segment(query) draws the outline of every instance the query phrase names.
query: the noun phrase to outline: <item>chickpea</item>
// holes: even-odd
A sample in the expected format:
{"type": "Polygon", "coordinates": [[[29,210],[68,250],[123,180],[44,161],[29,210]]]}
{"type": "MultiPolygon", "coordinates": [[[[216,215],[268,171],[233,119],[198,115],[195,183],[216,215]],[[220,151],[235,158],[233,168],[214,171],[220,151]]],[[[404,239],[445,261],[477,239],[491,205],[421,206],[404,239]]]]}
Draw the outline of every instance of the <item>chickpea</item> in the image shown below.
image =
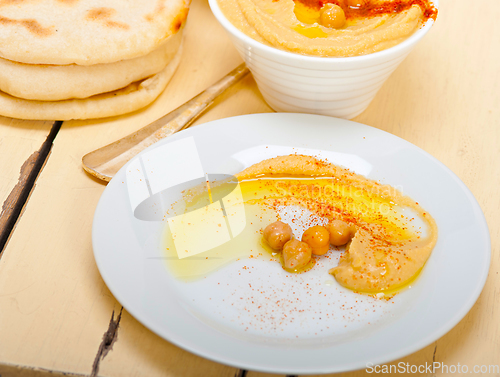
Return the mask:
{"type": "Polygon", "coordinates": [[[283,251],[284,267],[292,270],[306,266],[311,259],[312,253],[312,248],[306,243],[293,239],[284,244],[283,251]]]}
{"type": "Polygon", "coordinates": [[[330,234],[327,229],[323,226],[314,226],[307,229],[304,233],[302,237],[302,242],[306,243],[310,246],[312,250],[312,254],[319,255],[323,255],[329,250],[330,242],[330,234]]]}
{"type": "Polygon", "coordinates": [[[344,245],[350,241],[353,235],[353,227],[349,224],[341,220],[334,220],[328,224],[328,230],[330,234],[330,243],[334,246],[339,246],[344,245]]]}
{"type": "Polygon", "coordinates": [[[343,27],[346,21],[344,10],[340,6],[330,3],[326,3],[320,10],[320,22],[323,26],[331,28],[335,28],[337,29],[343,27]]]}
{"type": "Polygon", "coordinates": [[[264,230],[263,234],[264,238],[272,249],[278,250],[282,249],[285,244],[292,238],[292,231],[291,227],[287,224],[280,221],[277,221],[268,225],[264,230]]]}

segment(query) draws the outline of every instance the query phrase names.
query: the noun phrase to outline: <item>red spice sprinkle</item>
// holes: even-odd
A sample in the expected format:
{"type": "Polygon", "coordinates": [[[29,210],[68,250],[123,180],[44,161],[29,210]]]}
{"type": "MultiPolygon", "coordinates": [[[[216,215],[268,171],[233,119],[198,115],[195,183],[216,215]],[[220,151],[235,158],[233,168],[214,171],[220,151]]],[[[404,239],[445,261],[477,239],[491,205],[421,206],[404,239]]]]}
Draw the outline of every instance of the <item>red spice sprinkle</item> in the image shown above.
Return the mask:
{"type": "Polygon", "coordinates": [[[328,3],[334,4],[340,6],[344,11],[347,20],[351,19],[370,18],[381,15],[388,14],[398,14],[408,9],[414,5],[417,5],[421,8],[424,15],[424,23],[429,19],[437,20],[436,19],[438,11],[430,0],[399,0],[387,1],[365,0],[363,4],[359,7],[350,7],[342,0],[294,0],[314,9],[319,9],[324,5],[328,3]]]}

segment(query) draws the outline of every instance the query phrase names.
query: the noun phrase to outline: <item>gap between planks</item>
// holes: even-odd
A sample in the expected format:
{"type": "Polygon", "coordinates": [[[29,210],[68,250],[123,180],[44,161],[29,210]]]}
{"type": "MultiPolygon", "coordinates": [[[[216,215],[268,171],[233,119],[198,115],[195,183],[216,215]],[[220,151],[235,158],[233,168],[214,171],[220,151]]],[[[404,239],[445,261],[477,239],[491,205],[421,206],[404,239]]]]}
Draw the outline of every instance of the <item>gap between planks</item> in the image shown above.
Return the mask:
{"type": "Polygon", "coordinates": [[[23,164],[20,170],[20,175],[18,181],[3,204],[0,216],[0,257],[12,234],[16,224],[21,216],[35,185],[37,178],[42,170],[47,160],[53,145],[53,142],[61,127],[63,121],[56,121],[52,126],[50,131],[46,139],[43,143],[39,150],[34,152],[23,164]]]}
{"type": "Polygon", "coordinates": [[[106,332],[104,333],[102,342],[99,346],[96,356],[93,363],[91,372],[90,377],[97,377],[99,369],[100,363],[105,357],[113,348],[113,344],[117,341],[118,335],[118,330],[122,315],[123,307],[121,307],[120,311],[115,321],[114,316],[115,312],[113,310],[108,328],[106,332]]]}

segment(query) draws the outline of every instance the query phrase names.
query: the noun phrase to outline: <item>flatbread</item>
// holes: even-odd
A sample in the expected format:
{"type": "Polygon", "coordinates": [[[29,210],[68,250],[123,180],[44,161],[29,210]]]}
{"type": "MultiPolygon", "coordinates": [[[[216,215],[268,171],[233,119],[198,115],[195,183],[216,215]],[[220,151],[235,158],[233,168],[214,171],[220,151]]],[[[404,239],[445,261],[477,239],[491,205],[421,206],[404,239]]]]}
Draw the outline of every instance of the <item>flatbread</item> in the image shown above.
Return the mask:
{"type": "Polygon", "coordinates": [[[122,89],[107,93],[97,95],[83,99],[75,99],[59,101],[35,101],[22,99],[0,92],[0,115],[15,118],[37,120],[59,120],[86,119],[106,117],[119,115],[134,111],[146,106],[155,100],[165,88],[173,75],[179,63],[182,49],[182,45],[174,58],[162,71],[146,79],[135,82],[122,89]]]}
{"type": "Polygon", "coordinates": [[[0,0],[0,58],[30,64],[48,64],[65,65],[69,64],[90,65],[108,63],[131,59],[148,54],[159,47],[168,37],[176,33],[186,20],[190,0],[9,0],[0,0]]]}
{"type": "Polygon", "coordinates": [[[148,54],[140,57],[107,64],[98,64],[90,66],[82,66],[74,64],[68,65],[40,65],[20,63],[0,58],[0,90],[12,96],[31,100],[54,101],[76,98],[86,98],[102,93],[110,92],[127,86],[132,83],[153,75],[164,69],[175,56],[182,40],[182,29],[168,38],[160,47],[148,54]]]}

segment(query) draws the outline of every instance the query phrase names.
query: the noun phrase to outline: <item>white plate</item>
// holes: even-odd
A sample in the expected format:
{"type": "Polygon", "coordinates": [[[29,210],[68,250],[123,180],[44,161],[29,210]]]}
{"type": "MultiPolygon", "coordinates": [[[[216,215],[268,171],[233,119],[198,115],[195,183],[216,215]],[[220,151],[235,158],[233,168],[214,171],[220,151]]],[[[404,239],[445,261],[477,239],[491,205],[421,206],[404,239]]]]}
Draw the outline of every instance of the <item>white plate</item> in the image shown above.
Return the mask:
{"type": "Polygon", "coordinates": [[[219,120],[183,131],[156,144],[131,161],[107,186],[96,209],[93,226],[93,245],[96,262],[104,280],[113,294],[129,312],[152,331],[169,341],[200,356],[236,367],[273,373],[304,374],[338,372],[365,368],[369,364],[387,363],[421,349],[445,334],[463,318],[478,298],[487,277],[490,258],[490,239],[484,216],[474,197],[462,182],[440,162],[413,145],[388,133],[358,123],[322,116],[299,114],[257,114],[219,120]],[[239,260],[199,281],[187,283],[176,280],[167,272],[160,239],[166,222],[138,220],[132,212],[143,199],[169,185],[168,177],[182,174],[187,181],[199,172],[233,174],[254,163],[270,157],[294,152],[314,154],[371,178],[395,186],[417,201],[436,219],[439,230],[439,240],[421,275],[413,286],[388,301],[358,295],[340,287],[326,272],[333,262],[307,274],[287,276],[278,264],[255,260],[239,260]],[[196,151],[200,157],[197,169],[196,151]]]}

